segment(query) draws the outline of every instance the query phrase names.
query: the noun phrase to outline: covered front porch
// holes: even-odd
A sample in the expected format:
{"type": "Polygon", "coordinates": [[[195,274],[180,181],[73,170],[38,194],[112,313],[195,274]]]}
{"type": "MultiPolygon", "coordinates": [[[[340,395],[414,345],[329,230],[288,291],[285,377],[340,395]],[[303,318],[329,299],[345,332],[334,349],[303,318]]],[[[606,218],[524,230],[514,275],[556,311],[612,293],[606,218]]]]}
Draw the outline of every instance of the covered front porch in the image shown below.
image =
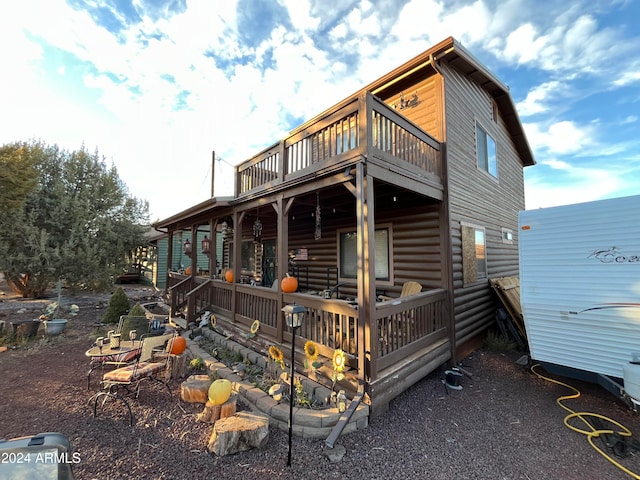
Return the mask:
{"type": "MultiPolygon", "coordinates": [[[[336,348],[347,353],[349,370],[342,386],[353,394],[362,383],[373,413],[386,409],[389,401],[416,381],[451,358],[451,299],[447,284],[449,266],[446,258],[447,230],[439,143],[371,94],[363,93],[308,122],[276,145],[236,167],[236,195],[231,198],[214,198],[157,225],[169,232],[169,273],[167,282],[173,317],[183,313],[188,321],[194,321],[203,311],[212,311],[223,328],[242,340],[256,319],[261,323],[258,334],[250,340],[259,348],[290,345],[291,335],[283,321],[282,307],[293,303],[306,307],[307,319],[297,334],[296,365],[302,365],[304,341],[315,341],[324,359],[331,359],[336,348]],[[298,289],[292,293],[282,292],[281,280],[288,273],[298,280],[298,289]],[[419,282],[422,292],[401,298],[404,283],[419,282]]],[[[330,381],[330,373],[321,367],[319,374],[330,381]]]]}

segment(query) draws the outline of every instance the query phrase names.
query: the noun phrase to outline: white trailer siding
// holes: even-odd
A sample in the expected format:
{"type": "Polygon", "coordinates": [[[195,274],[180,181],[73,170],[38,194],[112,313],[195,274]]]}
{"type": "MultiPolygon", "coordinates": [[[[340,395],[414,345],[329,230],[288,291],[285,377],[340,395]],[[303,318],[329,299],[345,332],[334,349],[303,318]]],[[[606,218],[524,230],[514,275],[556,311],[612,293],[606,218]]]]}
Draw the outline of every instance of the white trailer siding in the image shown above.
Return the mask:
{"type": "Polygon", "coordinates": [[[624,365],[630,361],[632,352],[640,352],[640,195],[565,206],[523,211],[519,215],[519,246],[521,302],[531,357],[535,360],[615,377],[622,378],[624,365]]]}

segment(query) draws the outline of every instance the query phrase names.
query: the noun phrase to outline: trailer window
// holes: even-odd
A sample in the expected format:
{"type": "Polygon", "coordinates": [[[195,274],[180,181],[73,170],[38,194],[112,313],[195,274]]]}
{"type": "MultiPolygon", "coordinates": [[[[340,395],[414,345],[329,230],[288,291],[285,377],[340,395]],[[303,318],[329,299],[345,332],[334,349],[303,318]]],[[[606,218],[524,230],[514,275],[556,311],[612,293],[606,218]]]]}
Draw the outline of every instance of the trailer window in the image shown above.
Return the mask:
{"type": "Polygon", "coordinates": [[[463,277],[463,284],[469,284],[487,278],[486,246],[485,237],[485,228],[476,226],[463,224],[461,226],[462,243],[463,277]]]}

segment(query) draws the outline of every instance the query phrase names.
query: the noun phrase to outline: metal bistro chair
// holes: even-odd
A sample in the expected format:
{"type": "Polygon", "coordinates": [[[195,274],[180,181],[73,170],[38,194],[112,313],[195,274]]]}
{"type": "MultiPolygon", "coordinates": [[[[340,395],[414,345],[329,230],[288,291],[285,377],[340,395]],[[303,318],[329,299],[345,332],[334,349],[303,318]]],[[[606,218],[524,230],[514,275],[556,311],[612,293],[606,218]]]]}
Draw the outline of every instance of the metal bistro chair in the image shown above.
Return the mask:
{"type": "Polygon", "coordinates": [[[161,336],[143,336],[140,357],[134,362],[130,364],[105,373],[100,384],[102,390],[94,397],[93,416],[97,416],[98,403],[102,398],[102,407],[109,398],[121,401],[128,409],[130,420],[130,426],[133,426],[133,413],[127,397],[138,398],[142,381],[153,381],[163,384],[167,389],[171,398],[171,390],[166,380],[160,376],[166,369],[170,355],[161,355],[159,361],[155,361],[153,354],[154,350],[167,344],[166,350],[170,352],[174,340],[177,335],[177,331],[161,336]]]}
{"type": "MultiPolygon", "coordinates": [[[[87,375],[87,388],[89,391],[91,384],[91,376],[94,370],[100,368],[104,374],[105,367],[116,368],[122,367],[135,361],[140,356],[141,350],[136,348],[136,350],[128,351],[121,353],[92,357],[90,363],[87,375]]],[[[117,327],[113,333],[123,335],[122,340],[134,340],[130,331],[135,331],[139,337],[146,334],[151,331],[151,321],[145,317],[131,317],[124,315],[120,317],[117,327]],[[142,324],[140,319],[144,320],[142,324]]]]}

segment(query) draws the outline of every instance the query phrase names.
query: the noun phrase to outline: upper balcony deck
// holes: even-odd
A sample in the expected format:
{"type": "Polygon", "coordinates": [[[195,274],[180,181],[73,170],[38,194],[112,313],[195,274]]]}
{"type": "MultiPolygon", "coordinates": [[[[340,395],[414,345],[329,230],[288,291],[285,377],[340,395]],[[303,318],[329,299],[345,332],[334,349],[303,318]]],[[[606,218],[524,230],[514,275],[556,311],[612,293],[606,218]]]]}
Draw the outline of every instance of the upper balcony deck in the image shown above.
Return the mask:
{"type": "Polygon", "coordinates": [[[327,168],[337,166],[359,156],[391,166],[394,172],[403,172],[442,191],[442,163],[439,142],[386,104],[368,92],[328,111],[316,121],[302,126],[289,136],[236,167],[236,197],[255,195],[301,177],[327,168]]]}

